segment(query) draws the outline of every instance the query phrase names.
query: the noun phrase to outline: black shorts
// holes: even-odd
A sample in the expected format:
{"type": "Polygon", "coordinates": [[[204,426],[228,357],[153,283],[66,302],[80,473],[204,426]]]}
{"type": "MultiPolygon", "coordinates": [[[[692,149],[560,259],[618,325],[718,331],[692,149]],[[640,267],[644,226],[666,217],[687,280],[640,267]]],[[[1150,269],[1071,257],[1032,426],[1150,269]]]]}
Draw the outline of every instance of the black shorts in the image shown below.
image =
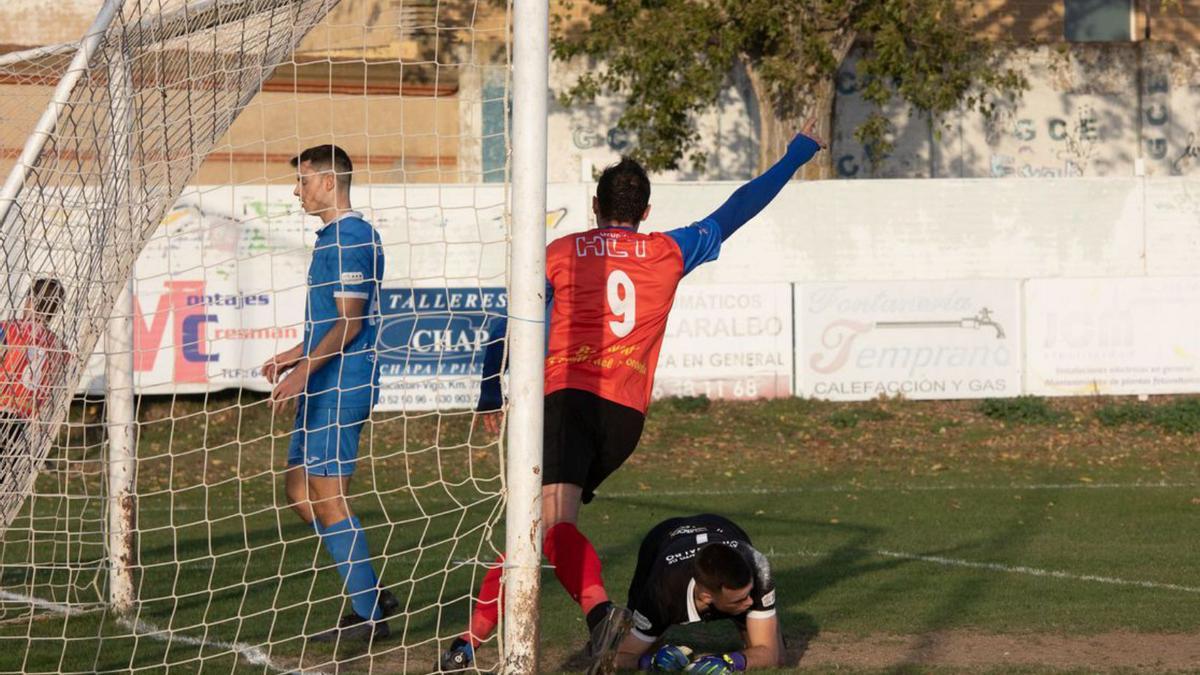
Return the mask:
{"type": "Polygon", "coordinates": [[[660,553],[671,541],[667,536],[674,530],[683,526],[702,526],[721,529],[735,538],[750,544],[750,538],[742,528],[727,518],[713,514],[697,514],[699,515],[670,518],[652,528],[643,539],[639,549],[635,570],[629,589],[628,602],[630,606],[634,605],[637,598],[642,597],[647,579],[654,565],[660,557],[660,553]]]}
{"type": "Polygon", "coordinates": [[[29,421],[6,412],[0,412],[0,454],[11,454],[25,451],[28,446],[26,435],[29,428],[29,421]]]}
{"type": "Polygon", "coordinates": [[[644,414],[634,409],[604,399],[590,392],[574,389],[564,389],[546,395],[544,404],[543,484],[569,483],[583,488],[582,502],[587,503],[593,499],[595,489],[610,475],[626,461],[636,448],[644,425],[644,414]]]}
{"type": "MultiPolygon", "coordinates": [[[[0,412],[0,485],[5,485],[8,481],[9,477],[17,474],[19,469],[18,462],[28,461],[29,445],[27,434],[30,425],[27,420],[19,418],[7,413],[0,412]]],[[[6,486],[11,490],[13,486],[6,486]]]]}

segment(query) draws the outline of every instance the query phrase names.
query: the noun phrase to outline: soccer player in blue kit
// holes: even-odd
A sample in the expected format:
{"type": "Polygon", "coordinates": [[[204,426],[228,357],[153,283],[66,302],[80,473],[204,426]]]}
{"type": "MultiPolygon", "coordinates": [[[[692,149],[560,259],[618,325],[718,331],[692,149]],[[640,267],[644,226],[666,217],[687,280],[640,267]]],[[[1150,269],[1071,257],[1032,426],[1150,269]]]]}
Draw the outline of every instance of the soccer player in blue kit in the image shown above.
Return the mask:
{"type": "Polygon", "coordinates": [[[322,221],[308,273],[303,342],[269,359],[262,367],[265,378],[275,386],[270,400],[277,412],[293,399],[297,401],[295,428],[290,442],[285,483],[289,504],[302,520],[313,525],[342,578],[353,609],[334,628],[311,636],[310,640],[327,642],[381,638],[390,634],[385,618],[399,607],[392,593],[380,589],[361,524],[351,511],[346,496],[357,458],[361,432],[378,397],[379,373],[375,347],[379,320],[379,287],[385,268],[381,240],[375,229],[350,207],[351,161],[345,150],[332,144],[308,148],[290,161],[297,172],[296,194],[305,213],[322,221]]]}

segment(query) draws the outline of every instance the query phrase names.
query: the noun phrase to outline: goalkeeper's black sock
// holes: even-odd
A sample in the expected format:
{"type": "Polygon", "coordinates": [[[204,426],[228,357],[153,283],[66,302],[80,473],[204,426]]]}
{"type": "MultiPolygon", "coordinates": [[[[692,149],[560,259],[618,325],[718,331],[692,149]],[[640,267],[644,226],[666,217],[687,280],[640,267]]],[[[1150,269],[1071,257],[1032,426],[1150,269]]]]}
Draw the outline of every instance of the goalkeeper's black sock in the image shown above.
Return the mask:
{"type": "Polygon", "coordinates": [[[606,601],[596,605],[586,616],[586,621],[588,626],[589,632],[594,631],[597,625],[604,620],[607,615],[608,611],[614,604],[610,601],[606,601]]]}

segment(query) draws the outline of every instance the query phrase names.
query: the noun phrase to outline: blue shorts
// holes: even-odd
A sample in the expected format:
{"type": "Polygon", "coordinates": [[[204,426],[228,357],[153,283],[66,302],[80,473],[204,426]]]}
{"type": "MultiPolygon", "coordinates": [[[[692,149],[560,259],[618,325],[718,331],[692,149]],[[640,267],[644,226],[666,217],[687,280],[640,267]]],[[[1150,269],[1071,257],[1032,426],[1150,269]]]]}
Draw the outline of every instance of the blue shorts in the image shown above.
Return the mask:
{"type": "Polygon", "coordinates": [[[319,476],[350,476],[355,469],[361,432],[370,414],[370,408],[313,408],[300,401],[297,410],[296,421],[288,451],[288,466],[305,466],[307,474],[319,476]]]}

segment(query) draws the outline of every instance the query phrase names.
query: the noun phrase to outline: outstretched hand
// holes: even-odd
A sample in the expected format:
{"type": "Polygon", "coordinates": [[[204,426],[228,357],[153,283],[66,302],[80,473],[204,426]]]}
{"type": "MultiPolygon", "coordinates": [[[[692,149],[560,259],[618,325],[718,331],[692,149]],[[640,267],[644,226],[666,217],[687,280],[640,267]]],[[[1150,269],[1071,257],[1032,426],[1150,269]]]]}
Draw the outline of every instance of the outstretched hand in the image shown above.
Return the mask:
{"type": "Polygon", "coordinates": [[[798,150],[798,144],[804,144],[805,140],[816,143],[822,151],[828,148],[826,141],[817,135],[817,117],[814,115],[806,120],[801,130],[793,139],[789,145],[789,152],[798,150]]]}

